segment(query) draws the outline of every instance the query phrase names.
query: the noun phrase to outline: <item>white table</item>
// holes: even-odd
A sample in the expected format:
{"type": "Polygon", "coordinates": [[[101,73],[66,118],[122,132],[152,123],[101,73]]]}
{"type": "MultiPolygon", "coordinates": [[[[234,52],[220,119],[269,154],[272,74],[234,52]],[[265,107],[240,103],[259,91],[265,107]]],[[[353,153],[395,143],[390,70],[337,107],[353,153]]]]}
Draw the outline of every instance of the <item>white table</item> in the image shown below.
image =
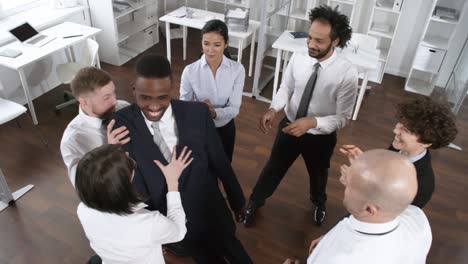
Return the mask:
{"type": "MultiPolygon", "coordinates": [[[[202,29],[206,22],[213,19],[218,19],[224,21],[224,15],[222,14],[199,9],[193,8],[188,8],[194,11],[192,18],[182,17],[178,17],[174,15],[184,13],[187,7],[183,6],[161,17],[159,21],[165,22],[166,32],[167,57],[170,62],[171,60],[171,39],[170,24],[174,24],[182,26],[183,32],[183,60],[186,60],[187,38],[187,27],[199,29],[202,29]]],[[[250,20],[247,32],[237,32],[229,31],[229,37],[233,37],[238,39],[238,52],[237,61],[241,63],[242,55],[242,51],[244,48],[244,42],[252,35],[248,76],[252,76],[256,32],[260,24],[258,21],[250,20]]]]}
{"type": "Polygon", "coordinates": [[[43,34],[56,37],[55,39],[41,47],[33,47],[25,45],[17,41],[11,43],[0,47],[0,51],[6,48],[20,50],[23,54],[15,58],[9,58],[0,56],[0,65],[14,70],[18,71],[20,79],[25,95],[32,118],[34,124],[37,125],[38,121],[37,119],[24,70],[26,66],[31,64],[53,54],[53,53],[68,49],[69,49],[74,60],[74,56],[72,46],[86,39],[94,36],[102,30],[70,22],[64,22],[41,32],[43,34]],[[83,34],[80,37],[66,38],[61,37],[75,34],[83,34]]]}
{"type": "MultiPolygon", "coordinates": [[[[356,120],[365,92],[368,80],[368,72],[378,67],[379,50],[367,50],[359,49],[355,51],[349,48],[345,48],[340,52],[352,63],[356,66],[359,72],[364,74],[362,83],[361,84],[357,101],[354,110],[352,120],[356,120]]],[[[281,65],[282,51],[291,52],[295,52],[308,53],[306,38],[295,39],[285,30],[280,36],[271,46],[277,50],[276,64],[273,87],[273,98],[278,90],[279,74],[281,65]]],[[[288,55],[290,54],[286,54],[285,62],[283,66],[283,73],[287,65],[288,55]]]]}

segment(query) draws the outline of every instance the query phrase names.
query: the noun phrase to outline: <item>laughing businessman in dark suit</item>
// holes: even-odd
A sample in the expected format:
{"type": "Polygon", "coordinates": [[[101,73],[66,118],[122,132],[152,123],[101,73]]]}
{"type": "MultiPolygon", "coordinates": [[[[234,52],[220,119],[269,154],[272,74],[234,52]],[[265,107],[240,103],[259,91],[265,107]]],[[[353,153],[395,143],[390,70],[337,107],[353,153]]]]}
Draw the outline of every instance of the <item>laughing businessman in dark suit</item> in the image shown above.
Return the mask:
{"type": "Polygon", "coordinates": [[[150,209],[166,213],[166,196],[167,190],[164,176],[152,160],[158,160],[167,165],[167,158],[175,146],[178,154],[185,145],[192,151],[193,163],[184,171],[179,180],[179,188],[183,205],[187,218],[187,234],[182,243],[183,248],[198,263],[251,263],[251,259],[235,235],[236,227],[231,214],[217,185],[218,178],[220,179],[228,196],[229,204],[238,222],[242,221],[245,199],[239,183],[228,160],[225,156],[208,108],[204,103],[186,102],[170,99],[173,88],[170,65],[166,58],[154,55],[146,55],[139,60],[136,65],[137,78],[135,83],[134,92],[136,103],[115,113],[116,127],[124,126],[129,130],[131,140],[123,147],[137,163],[133,182],[140,192],[149,195],[147,203],[150,209]]]}

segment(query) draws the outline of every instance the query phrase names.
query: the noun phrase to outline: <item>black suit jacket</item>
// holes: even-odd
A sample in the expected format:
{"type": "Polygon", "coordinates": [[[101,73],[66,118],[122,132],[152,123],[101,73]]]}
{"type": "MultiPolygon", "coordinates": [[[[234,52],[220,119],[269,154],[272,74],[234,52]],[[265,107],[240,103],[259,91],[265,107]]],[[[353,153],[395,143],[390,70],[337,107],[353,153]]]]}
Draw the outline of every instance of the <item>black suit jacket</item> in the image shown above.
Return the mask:
{"type": "MultiPolygon", "coordinates": [[[[171,105],[177,128],[178,136],[177,154],[186,146],[192,151],[193,162],[184,171],[179,180],[179,190],[186,215],[188,232],[185,238],[205,236],[209,233],[220,231],[227,232],[235,232],[235,226],[232,216],[218,187],[217,180],[220,179],[228,196],[229,202],[232,210],[239,210],[244,206],[245,200],[241,187],[224,152],[209,111],[208,107],[203,103],[172,100],[171,105]]],[[[116,124],[115,128],[126,126],[130,133],[131,141],[123,147],[137,163],[137,167],[133,182],[139,191],[149,196],[147,203],[150,210],[157,210],[166,214],[166,200],[167,186],[164,176],[159,168],[154,164],[153,160],[158,160],[165,164],[167,164],[153,138],[139,108],[135,103],[115,113],[114,117],[116,124]]]]}
{"type": "MultiPolygon", "coordinates": [[[[428,203],[431,198],[435,188],[435,178],[431,162],[431,156],[429,150],[427,149],[426,155],[417,161],[413,163],[416,169],[417,175],[418,186],[418,190],[416,196],[411,204],[421,208],[422,208],[428,203]]],[[[399,151],[390,144],[389,150],[395,151],[399,151]]]]}

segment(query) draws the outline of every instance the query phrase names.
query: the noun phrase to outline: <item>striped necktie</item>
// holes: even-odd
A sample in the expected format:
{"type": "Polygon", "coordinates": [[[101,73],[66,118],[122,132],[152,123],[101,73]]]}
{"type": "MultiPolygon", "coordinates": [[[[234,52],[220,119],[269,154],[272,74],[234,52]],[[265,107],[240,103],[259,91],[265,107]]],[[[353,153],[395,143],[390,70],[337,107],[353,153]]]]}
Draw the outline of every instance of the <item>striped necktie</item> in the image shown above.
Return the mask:
{"type": "Polygon", "coordinates": [[[167,162],[170,162],[171,158],[171,152],[168,147],[161,134],[161,132],[159,128],[159,122],[153,122],[152,125],[151,125],[154,131],[153,139],[155,143],[159,148],[160,151],[163,155],[167,162]]]}

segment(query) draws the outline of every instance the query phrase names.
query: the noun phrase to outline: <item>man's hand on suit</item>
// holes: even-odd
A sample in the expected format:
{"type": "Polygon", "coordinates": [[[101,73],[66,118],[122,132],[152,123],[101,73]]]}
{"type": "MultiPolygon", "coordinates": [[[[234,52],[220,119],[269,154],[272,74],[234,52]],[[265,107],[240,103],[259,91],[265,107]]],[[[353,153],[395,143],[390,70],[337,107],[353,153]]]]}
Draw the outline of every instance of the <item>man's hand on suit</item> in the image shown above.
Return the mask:
{"type": "Polygon", "coordinates": [[[128,129],[124,126],[118,128],[113,130],[116,120],[112,119],[107,126],[107,138],[108,144],[115,144],[122,145],[126,144],[130,141],[130,137],[128,137],[129,133],[128,129]]]}

